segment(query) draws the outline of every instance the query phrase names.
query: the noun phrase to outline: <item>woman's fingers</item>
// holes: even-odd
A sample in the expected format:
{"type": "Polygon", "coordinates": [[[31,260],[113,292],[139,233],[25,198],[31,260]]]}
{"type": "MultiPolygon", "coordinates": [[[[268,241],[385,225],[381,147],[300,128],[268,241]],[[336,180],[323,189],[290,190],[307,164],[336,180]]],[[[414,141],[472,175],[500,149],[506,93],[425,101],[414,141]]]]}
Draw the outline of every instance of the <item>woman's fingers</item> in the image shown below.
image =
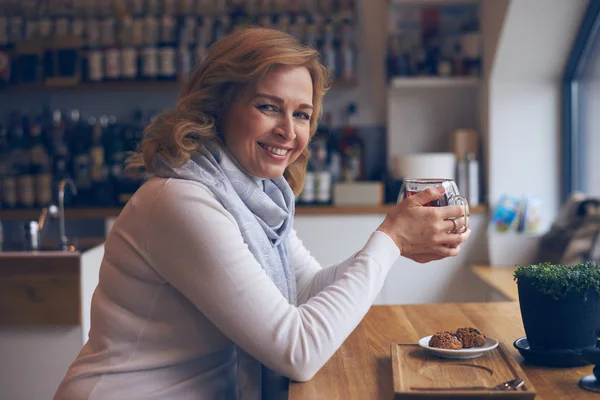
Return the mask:
{"type": "Polygon", "coordinates": [[[425,262],[457,255],[460,250],[460,245],[469,238],[470,232],[465,225],[464,206],[455,205],[442,207],[431,207],[423,205],[443,195],[443,190],[431,189],[405,199],[390,211],[378,229],[390,236],[402,251],[403,255],[418,262],[425,262]]]}
{"type": "Polygon", "coordinates": [[[455,248],[459,246],[467,240],[471,236],[471,232],[472,231],[468,230],[462,233],[452,233],[444,232],[439,234],[435,239],[436,245],[439,245],[447,247],[451,247],[455,248]]]}
{"type": "Polygon", "coordinates": [[[441,186],[436,188],[429,188],[420,192],[413,196],[411,196],[412,200],[423,206],[427,204],[432,201],[438,200],[440,198],[444,195],[445,191],[444,187],[441,186]]]}
{"type": "Polygon", "coordinates": [[[443,224],[443,232],[452,233],[458,233],[463,229],[464,221],[462,218],[452,218],[454,219],[445,220],[443,224]]]}
{"type": "Polygon", "coordinates": [[[451,247],[440,245],[438,245],[432,249],[432,252],[442,258],[451,257],[458,255],[460,251],[460,247],[451,247]]]}
{"type": "Polygon", "coordinates": [[[464,218],[451,218],[453,219],[446,220],[444,221],[443,226],[443,230],[444,232],[453,233],[463,233],[466,231],[465,226],[465,222],[464,218]]]}
{"type": "Polygon", "coordinates": [[[441,256],[446,257],[450,257],[458,255],[461,249],[461,244],[465,242],[469,237],[472,231],[468,230],[464,233],[460,234],[447,234],[443,241],[435,247],[434,253],[441,256]]]}
{"type": "Polygon", "coordinates": [[[436,208],[439,217],[440,217],[445,220],[455,218],[460,218],[464,216],[464,210],[463,206],[455,205],[450,205],[452,206],[448,206],[440,207],[436,208]]]}

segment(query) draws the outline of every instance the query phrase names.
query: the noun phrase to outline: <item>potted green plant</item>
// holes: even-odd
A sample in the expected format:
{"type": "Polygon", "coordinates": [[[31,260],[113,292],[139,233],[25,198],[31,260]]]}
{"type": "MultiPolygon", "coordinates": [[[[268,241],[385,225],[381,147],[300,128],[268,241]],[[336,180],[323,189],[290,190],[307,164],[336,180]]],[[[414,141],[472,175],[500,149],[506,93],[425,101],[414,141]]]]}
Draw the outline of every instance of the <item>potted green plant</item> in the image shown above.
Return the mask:
{"type": "Polygon", "coordinates": [[[531,351],[545,352],[568,351],[578,351],[595,346],[597,341],[596,329],[600,327],[600,266],[593,261],[570,266],[558,265],[550,263],[543,263],[517,267],[514,274],[518,289],[520,308],[526,336],[531,351]]]}

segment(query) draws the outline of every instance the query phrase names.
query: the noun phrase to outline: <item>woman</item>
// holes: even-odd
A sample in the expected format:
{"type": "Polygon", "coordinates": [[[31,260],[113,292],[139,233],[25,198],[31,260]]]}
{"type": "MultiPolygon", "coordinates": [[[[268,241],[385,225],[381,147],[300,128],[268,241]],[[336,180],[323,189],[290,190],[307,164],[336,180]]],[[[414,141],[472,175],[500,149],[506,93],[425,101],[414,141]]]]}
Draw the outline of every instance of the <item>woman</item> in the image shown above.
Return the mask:
{"type": "Polygon", "coordinates": [[[302,381],[311,379],[362,319],[382,287],[387,273],[400,254],[421,263],[456,255],[470,233],[453,233],[456,224],[449,219],[462,216],[461,206],[437,208],[421,206],[443,195],[443,190],[431,190],[411,197],[394,208],[360,251],[338,264],[323,268],[309,255],[293,229],[294,197],[303,186],[309,140],[315,132],[328,82],[327,70],[319,63],[317,51],[301,46],[292,36],[271,30],[250,27],[224,38],[211,47],[207,60],[195,71],[179,95],[175,110],[164,113],[149,125],[139,153],[129,160],[132,166],[142,166],[153,175],[125,206],[107,238],[99,283],[92,300],[90,338],[68,371],[54,399],[194,399],[275,398],[287,391],[287,378],[302,381]]]}

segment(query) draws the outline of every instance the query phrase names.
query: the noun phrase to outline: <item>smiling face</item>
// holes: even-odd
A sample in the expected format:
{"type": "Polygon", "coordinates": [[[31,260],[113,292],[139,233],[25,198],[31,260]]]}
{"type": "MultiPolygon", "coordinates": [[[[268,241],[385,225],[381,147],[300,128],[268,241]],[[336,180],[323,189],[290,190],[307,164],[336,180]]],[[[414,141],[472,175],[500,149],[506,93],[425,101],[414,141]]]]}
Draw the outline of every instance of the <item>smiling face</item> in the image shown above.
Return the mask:
{"type": "Polygon", "coordinates": [[[310,133],[310,120],[312,113],[313,84],[309,71],[305,67],[275,66],[272,71],[254,85],[250,85],[238,94],[231,105],[223,114],[220,129],[226,146],[243,169],[252,176],[270,179],[282,176],[287,166],[296,160],[308,144],[310,133]]]}

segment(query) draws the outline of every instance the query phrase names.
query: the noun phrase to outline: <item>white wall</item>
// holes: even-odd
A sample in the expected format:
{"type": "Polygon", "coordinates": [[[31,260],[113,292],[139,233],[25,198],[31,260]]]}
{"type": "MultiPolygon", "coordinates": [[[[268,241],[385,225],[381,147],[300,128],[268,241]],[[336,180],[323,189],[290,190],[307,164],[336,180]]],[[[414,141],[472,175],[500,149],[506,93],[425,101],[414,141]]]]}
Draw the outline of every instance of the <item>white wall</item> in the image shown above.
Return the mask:
{"type": "Polygon", "coordinates": [[[451,152],[452,145],[451,140],[453,131],[461,128],[474,129],[480,133],[479,108],[479,85],[471,86],[402,88],[388,90],[388,115],[387,119],[388,135],[388,145],[387,152],[389,166],[394,155],[428,152],[451,152]]]}
{"type": "Polygon", "coordinates": [[[489,196],[491,204],[495,204],[501,195],[508,194],[518,196],[525,195],[534,196],[542,200],[543,232],[548,228],[555,216],[559,206],[560,174],[560,150],[559,146],[560,134],[560,94],[558,83],[550,81],[492,81],[490,85],[489,119],[490,123],[489,148],[489,196]]]}
{"type": "Polygon", "coordinates": [[[592,64],[581,83],[580,88],[581,98],[583,132],[588,133],[585,137],[586,142],[585,151],[585,165],[586,175],[584,179],[585,191],[587,195],[594,196],[600,196],[600,157],[598,156],[600,152],[600,113],[597,112],[600,108],[600,42],[595,44],[591,60],[592,64]]]}
{"type": "MultiPolygon", "coordinates": [[[[402,257],[397,261],[388,274],[385,284],[376,300],[376,304],[405,304],[450,302],[457,301],[462,302],[485,301],[485,286],[470,273],[469,266],[475,263],[485,263],[488,258],[484,235],[487,215],[472,215],[470,223],[473,234],[471,239],[464,245],[459,256],[425,264],[420,264],[402,257]]],[[[324,266],[339,262],[349,257],[363,247],[371,234],[383,221],[384,215],[373,214],[354,216],[298,216],[295,220],[295,227],[301,240],[315,258],[324,266]]]]}
{"type": "MultiPolygon", "coordinates": [[[[560,81],[566,61],[588,0],[510,0],[495,53],[488,54],[489,78],[487,92],[488,187],[490,204],[494,206],[502,194],[535,196],[542,201],[542,231],[546,230],[554,219],[558,210],[561,183],[560,148],[561,129],[560,120],[560,81]]],[[[493,0],[484,0],[482,24],[484,28],[489,20],[491,27],[497,26],[498,15],[492,11],[503,11],[505,4],[497,3],[493,0]]]]}
{"type": "MultiPolygon", "coordinates": [[[[483,80],[481,85],[480,108],[480,118],[482,138],[482,149],[484,162],[482,166],[482,173],[484,174],[485,190],[487,192],[490,184],[489,179],[489,162],[491,149],[489,143],[489,134],[490,130],[489,121],[489,117],[490,97],[489,92],[491,71],[492,71],[497,50],[498,43],[502,34],[504,23],[510,0],[497,0],[493,1],[482,1],[480,11],[483,51],[483,80]]],[[[485,199],[489,204],[489,198],[486,192],[485,199]]]]}

